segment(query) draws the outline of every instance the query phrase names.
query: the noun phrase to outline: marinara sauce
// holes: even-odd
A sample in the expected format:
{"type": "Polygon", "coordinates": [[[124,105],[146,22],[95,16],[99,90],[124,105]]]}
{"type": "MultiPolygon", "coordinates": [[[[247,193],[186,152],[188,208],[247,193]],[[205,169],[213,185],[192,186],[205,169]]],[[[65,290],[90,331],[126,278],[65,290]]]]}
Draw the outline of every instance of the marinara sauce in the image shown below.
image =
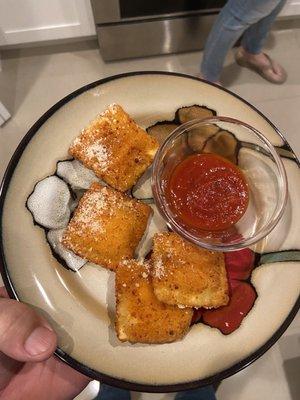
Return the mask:
{"type": "Polygon", "coordinates": [[[241,170],[235,165],[223,157],[213,154],[197,154],[189,156],[176,166],[167,184],[166,191],[166,195],[169,206],[176,218],[178,218],[187,226],[202,230],[210,230],[214,231],[226,229],[235,224],[243,215],[247,209],[249,197],[248,186],[245,178],[241,170]]]}

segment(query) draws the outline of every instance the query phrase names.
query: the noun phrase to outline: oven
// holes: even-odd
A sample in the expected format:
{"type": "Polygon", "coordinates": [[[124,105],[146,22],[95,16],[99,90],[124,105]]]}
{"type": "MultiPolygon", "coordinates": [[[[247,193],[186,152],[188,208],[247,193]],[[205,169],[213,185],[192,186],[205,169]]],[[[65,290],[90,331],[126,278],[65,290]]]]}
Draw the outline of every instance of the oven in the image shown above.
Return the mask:
{"type": "Polygon", "coordinates": [[[103,59],[107,61],[128,58],[182,52],[202,49],[209,32],[217,14],[227,1],[225,0],[120,0],[91,0],[100,49],[103,59]]]}

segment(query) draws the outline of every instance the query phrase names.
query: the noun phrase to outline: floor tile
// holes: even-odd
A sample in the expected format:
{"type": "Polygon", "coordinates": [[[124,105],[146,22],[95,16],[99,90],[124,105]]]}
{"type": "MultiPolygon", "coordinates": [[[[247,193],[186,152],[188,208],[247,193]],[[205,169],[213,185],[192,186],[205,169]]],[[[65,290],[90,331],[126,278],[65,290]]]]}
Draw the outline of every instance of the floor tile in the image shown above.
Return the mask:
{"type": "Polygon", "coordinates": [[[290,400],[290,393],[288,383],[283,377],[282,362],[278,345],[275,345],[272,350],[269,351],[262,357],[249,367],[237,374],[223,381],[220,386],[217,392],[217,396],[218,400],[254,400],[262,398],[276,400],[290,400]]]}
{"type": "Polygon", "coordinates": [[[300,66],[300,57],[299,44],[297,43],[295,31],[291,30],[280,32],[272,33],[271,37],[267,43],[266,52],[286,69],[288,76],[287,81],[282,85],[271,84],[254,72],[248,69],[240,67],[234,62],[233,51],[230,52],[227,58],[225,67],[222,75],[225,86],[247,100],[255,105],[260,101],[289,98],[295,96],[300,96],[300,78],[299,74],[300,66]]]}
{"type": "Polygon", "coordinates": [[[260,110],[275,124],[285,137],[295,152],[300,160],[300,115],[299,111],[300,107],[300,96],[283,99],[277,99],[265,101],[257,101],[256,104],[257,108],[260,110]]]}

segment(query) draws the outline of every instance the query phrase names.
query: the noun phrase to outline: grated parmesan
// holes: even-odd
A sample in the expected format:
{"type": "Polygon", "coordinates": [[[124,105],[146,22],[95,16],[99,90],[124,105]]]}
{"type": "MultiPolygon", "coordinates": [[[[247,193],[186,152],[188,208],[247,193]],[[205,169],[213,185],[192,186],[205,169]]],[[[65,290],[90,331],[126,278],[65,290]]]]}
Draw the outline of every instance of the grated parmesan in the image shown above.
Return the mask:
{"type": "Polygon", "coordinates": [[[160,279],[165,275],[165,271],[163,263],[161,259],[159,259],[155,261],[154,266],[154,276],[160,279]]]}
{"type": "Polygon", "coordinates": [[[97,162],[100,166],[103,171],[107,170],[108,164],[108,160],[109,154],[106,147],[102,144],[100,142],[96,142],[96,143],[90,145],[85,148],[84,152],[86,157],[91,160],[91,159],[96,158],[97,162]]]}
{"type": "MultiPolygon", "coordinates": [[[[85,229],[87,225],[92,232],[104,233],[104,228],[101,224],[98,217],[105,212],[107,213],[108,209],[107,188],[104,188],[100,191],[96,191],[89,193],[89,196],[85,200],[84,206],[82,208],[80,213],[76,215],[76,222],[83,225],[85,229]]],[[[113,211],[111,208],[109,211],[109,215],[113,215],[113,211]]]]}

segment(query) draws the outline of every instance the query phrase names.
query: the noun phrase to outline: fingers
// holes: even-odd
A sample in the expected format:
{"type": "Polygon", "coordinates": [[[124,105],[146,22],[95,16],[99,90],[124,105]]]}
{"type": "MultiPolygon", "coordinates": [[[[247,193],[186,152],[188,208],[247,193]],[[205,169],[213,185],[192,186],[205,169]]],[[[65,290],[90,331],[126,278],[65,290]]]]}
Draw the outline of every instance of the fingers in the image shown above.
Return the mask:
{"type": "Polygon", "coordinates": [[[26,305],[17,301],[4,298],[0,298],[0,352],[18,361],[41,361],[50,357],[55,349],[57,342],[56,335],[48,323],[42,318],[35,313],[36,312],[26,305]]]}
{"type": "Polygon", "coordinates": [[[0,298],[2,297],[7,298],[9,297],[5,287],[0,287],[0,298]]]}
{"type": "MultiPolygon", "coordinates": [[[[42,388],[49,387],[49,382],[51,382],[51,388],[56,391],[59,386],[59,393],[56,393],[55,400],[61,400],[74,399],[87,385],[91,379],[83,375],[59,360],[55,356],[45,362],[47,368],[44,369],[44,374],[40,380],[42,388]],[[54,371],[55,371],[55,376],[49,377],[51,376],[47,375],[54,371]]],[[[38,399],[43,399],[42,392],[41,395],[35,397],[38,399]]]]}
{"type": "Polygon", "coordinates": [[[1,397],[1,391],[7,386],[10,381],[14,376],[22,367],[24,364],[20,362],[16,361],[11,358],[0,352],[0,399],[1,397]]]}

